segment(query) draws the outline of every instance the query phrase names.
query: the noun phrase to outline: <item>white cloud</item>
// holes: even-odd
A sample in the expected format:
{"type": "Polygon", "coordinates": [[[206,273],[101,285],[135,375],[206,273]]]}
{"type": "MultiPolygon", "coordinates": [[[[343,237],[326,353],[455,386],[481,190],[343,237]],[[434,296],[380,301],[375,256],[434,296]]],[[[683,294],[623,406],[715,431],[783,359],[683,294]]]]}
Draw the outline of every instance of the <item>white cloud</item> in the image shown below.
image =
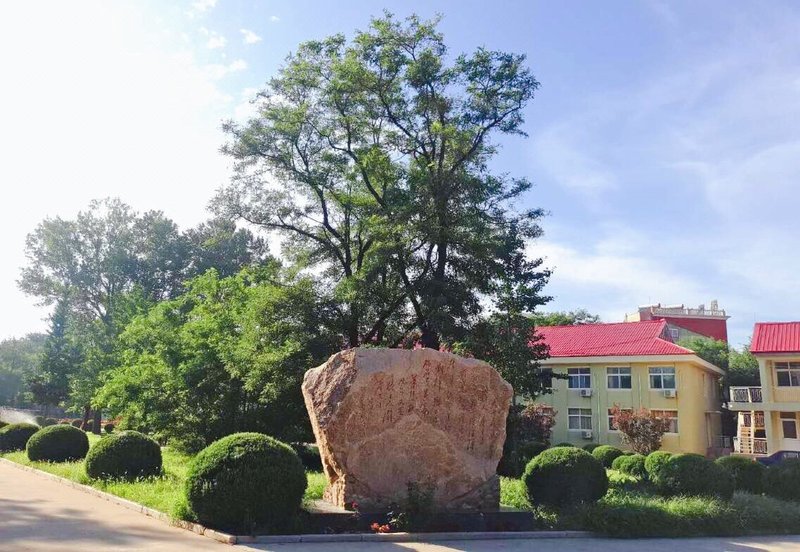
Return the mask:
{"type": "Polygon", "coordinates": [[[215,49],[224,48],[227,42],[224,36],[214,32],[212,32],[209,39],[206,44],[207,48],[211,49],[215,49]]]}
{"type": "Polygon", "coordinates": [[[243,36],[243,42],[246,44],[254,44],[259,42],[263,39],[253,31],[246,29],[240,29],[240,32],[243,36]]]}
{"type": "Polygon", "coordinates": [[[217,3],[217,0],[197,0],[192,2],[190,10],[186,13],[192,18],[196,16],[201,15],[209,11],[215,7],[217,3]]]}
{"type": "Polygon", "coordinates": [[[280,19],[278,16],[274,15],[270,16],[269,20],[274,23],[280,21],[280,19]]]}

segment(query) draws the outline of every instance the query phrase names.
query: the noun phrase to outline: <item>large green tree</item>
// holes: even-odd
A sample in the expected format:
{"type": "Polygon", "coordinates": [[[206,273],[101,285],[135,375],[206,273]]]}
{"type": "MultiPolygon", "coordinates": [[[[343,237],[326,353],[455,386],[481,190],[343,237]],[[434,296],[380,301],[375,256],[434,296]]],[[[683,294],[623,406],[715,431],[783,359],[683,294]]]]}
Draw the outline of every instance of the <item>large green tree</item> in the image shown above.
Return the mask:
{"type": "Polygon", "coordinates": [[[592,314],[583,308],[571,311],[558,311],[539,313],[532,315],[533,322],[538,326],[554,326],[571,325],[592,324],[599,323],[600,319],[599,315],[592,314]]]}
{"type": "MultiPolygon", "coordinates": [[[[471,54],[451,55],[435,22],[412,17],[401,22],[387,13],[349,41],[341,35],[303,43],[258,96],[256,116],[245,124],[225,124],[230,141],[223,150],[236,161],[236,176],[214,201],[216,211],[228,218],[243,220],[281,235],[287,258],[301,266],[314,267],[324,280],[325,290],[336,306],[338,326],[350,347],[365,343],[393,345],[416,329],[426,347],[462,339],[483,309],[497,302],[503,280],[547,279],[539,260],[511,263],[529,240],[540,235],[541,209],[518,209],[531,182],[492,169],[499,135],[523,135],[523,111],[539,85],[525,65],[525,56],[480,48],[471,54]]],[[[542,300],[531,295],[522,307],[531,312],[542,300]]]]}
{"type": "Polygon", "coordinates": [[[190,281],[186,292],[175,299],[163,302],[131,322],[121,337],[123,348],[118,368],[110,374],[97,398],[115,415],[122,415],[128,427],[152,432],[191,449],[197,449],[225,435],[239,431],[260,431],[289,440],[308,440],[311,436],[300,387],[304,371],[320,363],[341,346],[340,338],[327,332],[328,320],[335,313],[317,299],[318,292],[312,279],[287,272],[273,262],[259,269],[248,269],[234,276],[221,279],[214,269],[190,281]]]}

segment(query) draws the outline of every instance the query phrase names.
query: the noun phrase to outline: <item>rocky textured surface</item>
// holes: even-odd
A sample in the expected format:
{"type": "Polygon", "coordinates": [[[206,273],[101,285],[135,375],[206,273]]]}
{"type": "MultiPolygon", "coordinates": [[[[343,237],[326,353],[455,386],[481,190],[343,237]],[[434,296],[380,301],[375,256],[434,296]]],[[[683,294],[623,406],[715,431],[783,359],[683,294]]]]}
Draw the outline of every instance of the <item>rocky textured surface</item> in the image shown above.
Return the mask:
{"type": "Polygon", "coordinates": [[[361,510],[380,510],[406,497],[408,483],[434,487],[436,508],[444,510],[493,510],[499,507],[499,481],[495,473],[505,438],[505,422],[512,395],[512,387],[487,363],[429,349],[414,350],[357,348],[338,353],[321,366],[306,372],[302,388],[329,485],[324,498],[340,507],[356,502],[361,510]]]}

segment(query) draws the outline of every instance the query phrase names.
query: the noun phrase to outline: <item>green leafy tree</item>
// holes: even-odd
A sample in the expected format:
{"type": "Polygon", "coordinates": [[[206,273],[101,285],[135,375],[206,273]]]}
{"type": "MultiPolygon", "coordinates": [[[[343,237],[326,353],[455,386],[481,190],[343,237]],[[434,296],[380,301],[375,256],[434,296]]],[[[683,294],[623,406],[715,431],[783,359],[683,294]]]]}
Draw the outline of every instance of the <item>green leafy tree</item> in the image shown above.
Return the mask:
{"type": "Polygon", "coordinates": [[[532,317],[536,326],[555,326],[570,325],[593,324],[601,322],[599,315],[591,314],[585,308],[571,311],[558,311],[534,314],[532,317]]]}
{"type": "Polygon", "coordinates": [[[69,303],[63,298],[58,301],[50,319],[50,329],[45,340],[40,362],[37,370],[28,379],[28,385],[35,402],[45,406],[44,416],[47,416],[47,407],[56,406],[67,399],[69,391],[69,378],[76,368],[79,362],[79,352],[71,340],[68,329],[69,317],[69,303]]]}
{"type": "MultiPolygon", "coordinates": [[[[241,126],[232,122],[224,126],[231,139],[223,150],[235,160],[236,176],[214,201],[215,211],[229,219],[243,220],[282,236],[287,260],[318,269],[338,313],[337,324],[349,347],[365,343],[394,345],[402,341],[409,332],[420,331],[422,345],[433,348],[462,339],[485,306],[496,302],[503,279],[546,278],[537,262],[511,264],[530,239],[540,236],[541,209],[516,211],[531,183],[491,170],[498,135],[523,135],[523,111],[539,85],[525,66],[525,56],[480,48],[471,54],[452,57],[436,24],[413,16],[401,22],[386,13],[348,42],[342,34],[301,44],[258,97],[258,116],[241,126]]],[[[530,297],[529,312],[542,300],[530,297]]]]}
{"type": "Polygon", "coordinates": [[[728,370],[727,375],[727,384],[731,386],[756,386],[760,385],[760,378],[758,362],[754,355],[749,350],[749,344],[740,350],[733,348],[730,350],[728,370]]]}
{"type": "Polygon", "coordinates": [[[729,367],[729,361],[730,349],[727,342],[704,337],[691,337],[679,341],[678,345],[689,349],[693,351],[701,358],[727,372],[729,367]]]}
{"type": "Polygon", "coordinates": [[[45,334],[31,333],[24,337],[8,339],[0,341],[0,405],[22,408],[34,407],[33,399],[28,391],[27,384],[28,379],[35,373],[44,347],[45,334]]]}
{"type": "Polygon", "coordinates": [[[223,436],[240,431],[259,431],[287,440],[301,440],[311,438],[300,388],[303,375],[307,369],[319,364],[341,346],[341,342],[326,330],[327,320],[336,314],[316,298],[319,294],[312,279],[287,272],[273,262],[259,269],[250,269],[224,279],[213,270],[190,281],[185,294],[157,305],[146,314],[135,317],[121,336],[122,349],[118,368],[110,373],[97,397],[113,414],[122,416],[129,427],[155,433],[191,449],[202,447],[223,436]]]}

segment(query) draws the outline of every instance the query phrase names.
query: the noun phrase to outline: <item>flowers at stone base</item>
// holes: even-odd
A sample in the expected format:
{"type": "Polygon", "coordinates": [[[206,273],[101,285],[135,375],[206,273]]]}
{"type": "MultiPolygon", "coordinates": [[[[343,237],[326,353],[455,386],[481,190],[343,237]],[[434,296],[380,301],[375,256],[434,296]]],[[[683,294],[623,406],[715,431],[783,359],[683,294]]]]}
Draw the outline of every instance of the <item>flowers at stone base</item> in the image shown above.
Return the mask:
{"type": "Polygon", "coordinates": [[[390,525],[386,524],[380,524],[376,522],[374,522],[370,527],[373,532],[378,533],[387,533],[391,532],[391,528],[390,525]]]}

